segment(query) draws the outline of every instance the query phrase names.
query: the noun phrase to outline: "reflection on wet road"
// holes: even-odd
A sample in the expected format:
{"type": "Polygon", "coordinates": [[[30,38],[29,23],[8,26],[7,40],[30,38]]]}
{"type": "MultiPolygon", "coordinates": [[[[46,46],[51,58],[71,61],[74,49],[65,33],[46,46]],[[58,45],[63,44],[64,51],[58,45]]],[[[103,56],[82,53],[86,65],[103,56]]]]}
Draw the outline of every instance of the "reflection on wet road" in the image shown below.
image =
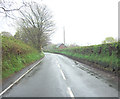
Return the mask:
{"type": "Polygon", "coordinates": [[[88,68],[82,64],[66,57],[61,55],[46,53],[45,57],[42,62],[29,73],[18,83],[3,95],[3,97],[46,97],[116,97],[118,96],[117,85],[113,83],[109,84],[107,80],[102,78],[103,77],[92,70],[93,69],[88,68]]]}

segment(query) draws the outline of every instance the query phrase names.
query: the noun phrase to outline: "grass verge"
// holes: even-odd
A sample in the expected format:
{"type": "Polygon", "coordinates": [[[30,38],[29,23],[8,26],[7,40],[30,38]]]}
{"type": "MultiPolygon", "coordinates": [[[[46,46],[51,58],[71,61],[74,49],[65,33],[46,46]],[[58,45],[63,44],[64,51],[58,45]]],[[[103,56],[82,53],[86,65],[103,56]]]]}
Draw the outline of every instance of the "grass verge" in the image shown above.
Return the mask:
{"type": "Polygon", "coordinates": [[[30,64],[38,60],[39,60],[44,57],[44,53],[42,51],[41,53],[37,51],[37,50],[32,47],[29,46],[25,44],[21,41],[17,40],[12,37],[2,37],[2,77],[3,79],[7,78],[13,74],[19,71],[27,66],[29,65],[27,64],[30,64]]]}
{"type": "Polygon", "coordinates": [[[56,49],[50,50],[47,52],[57,53],[69,56],[74,59],[81,60],[86,62],[86,61],[90,62],[94,64],[98,64],[100,67],[100,68],[104,69],[108,71],[115,72],[116,74],[120,72],[119,58],[118,53],[120,47],[119,44],[120,42],[118,43],[103,44],[99,45],[86,46],[80,47],[76,47],[68,48],[70,47],[63,49],[56,49]]]}

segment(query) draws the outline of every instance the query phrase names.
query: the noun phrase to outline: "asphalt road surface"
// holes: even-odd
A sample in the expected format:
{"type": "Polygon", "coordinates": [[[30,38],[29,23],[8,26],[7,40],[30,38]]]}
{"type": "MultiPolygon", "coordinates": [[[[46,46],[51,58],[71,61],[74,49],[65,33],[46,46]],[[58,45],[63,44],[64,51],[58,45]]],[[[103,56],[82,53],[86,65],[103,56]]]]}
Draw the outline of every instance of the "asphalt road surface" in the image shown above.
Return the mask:
{"type": "MultiPolygon", "coordinates": [[[[4,94],[3,93],[3,97],[118,97],[118,93],[117,88],[113,87],[106,81],[108,80],[103,80],[103,78],[99,76],[96,76],[94,72],[88,68],[86,67],[81,63],[79,63],[73,60],[61,55],[46,53],[44,58],[42,62],[38,65],[21,80],[16,84],[9,90],[4,94]]],[[[114,82],[113,85],[114,87],[114,82]]]]}

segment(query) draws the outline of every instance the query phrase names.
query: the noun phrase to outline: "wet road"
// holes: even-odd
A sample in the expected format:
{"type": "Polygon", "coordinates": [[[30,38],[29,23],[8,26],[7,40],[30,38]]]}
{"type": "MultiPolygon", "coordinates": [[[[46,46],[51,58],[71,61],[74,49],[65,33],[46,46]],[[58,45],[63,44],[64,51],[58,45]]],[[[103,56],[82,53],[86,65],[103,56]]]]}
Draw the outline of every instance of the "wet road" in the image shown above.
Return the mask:
{"type": "Polygon", "coordinates": [[[3,97],[118,97],[118,92],[116,88],[110,86],[106,81],[99,79],[95,76],[90,74],[90,70],[82,64],[75,61],[64,56],[55,54],[47,53],[46,54],[42,62],[37,66],[30,72],[20,81],[4,94],[3,97]]]}

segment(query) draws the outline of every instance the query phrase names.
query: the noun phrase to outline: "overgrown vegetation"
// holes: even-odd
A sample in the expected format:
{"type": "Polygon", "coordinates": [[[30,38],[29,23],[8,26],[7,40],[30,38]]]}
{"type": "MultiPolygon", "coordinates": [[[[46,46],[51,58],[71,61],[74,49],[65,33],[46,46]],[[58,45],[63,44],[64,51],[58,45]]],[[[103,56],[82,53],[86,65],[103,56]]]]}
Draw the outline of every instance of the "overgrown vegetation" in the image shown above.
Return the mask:
{"type": "Polygon", "coordinates": [[[51,50],[48,52],[60,53],[65,55],[70,56],[74,58],[85,60],[89,61],[90,62],[96,64],[100,64],[98,65],[103,66],[101,67],[110,71],[115,71],[115,72],[120,69],[120,66],[118,65],[119,61],[118,63],[119,60],[118,55],[118,51],[120,47],[120,42],[118,43],[112,43],[97,45],[88,46],[80,47],[67,48],[63,49],[57,49],[51,50]]]}
{"type": "MultiPolygon", "coordinates": [[[[2,74],[3,78],[6,78],[25,67],[26,65],[31,63],[43,57],[44,55],[42,51],[42,48],[48,44],[50,40],[50,36],[54,31],[54,27],[55,25],[52,19],[52,16],[49,10],[46,5],[36,3],[31,1],[32,2],[23,2],[21,6],[19,8],[15,9],[14,9],[9,6],[15,3],[10,2],[7,4],[4,3],[6,2],[1,2],[1,6],[4,11],[6,15],[7,16],[11,17],[11,13],[10,15],[9,12],[18,11],[19,17],[16,21],[17,31],[14,37],[8,32],[2,32],[1,31],[0,36],[2,36],[2,74]],[[10,7],[10,9],[7,7],[10,7]],[[7,8],[9,10],[6,10],[7,8]]],[[[14,19],[13,17],[12,19],[14,19]]]]}
{"type": "Polygon", "coordinates": [[[35,49],[25,44],[21,41],[14,39],[16,38],[11,37],[7,37],[3,36],[5,37],[2,36],[2,75],[3,79],[7,78],[8,77],[18,71],[19,71],[29,64],[42,58],[44,55],[41,51],[41,53],[39,52],[35,49]]]}

